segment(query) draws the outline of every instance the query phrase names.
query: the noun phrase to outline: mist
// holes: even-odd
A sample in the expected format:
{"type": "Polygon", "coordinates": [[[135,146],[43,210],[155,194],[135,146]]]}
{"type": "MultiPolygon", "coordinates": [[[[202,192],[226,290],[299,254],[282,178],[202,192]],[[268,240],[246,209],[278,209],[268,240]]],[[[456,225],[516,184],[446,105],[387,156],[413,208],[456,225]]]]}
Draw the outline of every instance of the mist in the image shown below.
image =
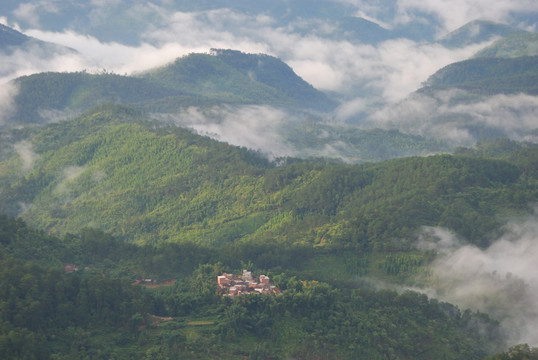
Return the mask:
{"type": "Polygon", "coordinates": [[[27,141],[23,141],[17,143],[13,146],[15,151],[22,161],[22,172],[25,173],[29,171],[33,166],[39,155],[33,151],[33,147],[31,143],[27,141]]]}
{"type": "Polygon", "coordinates": [[[42,40],[59,44],[76,50],[78,54],[64,55],[38,61],[31,58],[43,59],[36,50],[26,52],[26,56],[15,56],[8,62],[22,65],[11,71],[12,77],[39,71],[82,71],[96,72],[104,69],[120,74],[131,74],[166,64],[179,57],[195,52],[207,52],[212,48],[234,49],[249,53],[264,53],[278,57],[291,66],[297,74],[318,89],[340,93],[349,100],[360,97],[381,97],[383,101],[396,102],[418,88],[436,70],[448,64],[467,58],[487,44],[479,44],[460,49],[449,49],[437,44],[420,44],[407,39],[388,40],[375,46],[332,38],[332,22],[317,24],[315,20],[295,19],[285,26],[269,15],[249,14],[229,9],[221,9],[193,12],[167,11],[166,7],[154,4],[136,6],[129,10],[134,19],[153,19],[140,29],[138,44],[128,45],[112,41],[101,41],[97,37],[80,33],[74,30],[52,31],[33,26],[23,30],[25,34],[42,40]]]}
{"type": "MultiPolygon", "coordinates": [[[[78,178],[88,168],[85,166],[69,166],[64,168],[62,173],[62,177],[55,190],[58,195],[66,196],[69,190],[69,186],[72,181],[78,178]]],[[[68,196],[65,201],[71,201],[68,196]]]]}
{"type": "Polygon", "coordinates": [[[497,95],[471,102],[463,103],[456,101],[467,96],[465,91],[456,89],[437,92],[431,96],[418,93],[413,94],[404,100],[395,105],[381,109],[369,117],[370,126],[378,126],[384,128],[397,128],[407,133],[447,140],[455,146],[470,146],[485,137],[508,137],[514,140],[534,141],[531,133],[538,127],[536,120],[538,113],[538,97],[524,94],[510,95],[497,95]],[[481,128],[481,132],[476,132],[477,128],[481,128]]]}
{"type": "Polygon", "coordinates": [[[266,106],[251,105],[238,107],[224,106],[203,109],[191,107],[177,114],[154,114],[155,118],[173,123],[179,126],[189,128],[202,135],[237,146],[242,146],[259,151],[271,159],[284,156],[291,156],[295,154],[294,150],[285,140],[281,133],[282,126],[286,121],[293,120],[291,116],[282,110],[266,106]]]}
{"type": "Polygon", "coordinates": [[[505,227],[504,235],[495,241],[485,250],[466,243],[446,230],[434,228],[426,228],[419,238],[418,247],[422,249],[435,250],[439,255],[432,265],[431,289],[422,289],[430,295],[455,304],[464,309],[468,308],[486,313],[491,317],[499,321],[504,332],[509,346],[520,343],[526,343],[532,346],[538,345],[538,276],[536,264],[538,260],[538,215],[536,212],[523,221],[511,223],[505,227]]]}
{"type": "Polygon", "coordinates": [[[14,99],[18,91],[17,87],[15,85],[6,83],[2,85],[2,81],[0,79],[0,126],[4,125],[6,120],[11,116],[15,109],[15,104],[14,99]]]}

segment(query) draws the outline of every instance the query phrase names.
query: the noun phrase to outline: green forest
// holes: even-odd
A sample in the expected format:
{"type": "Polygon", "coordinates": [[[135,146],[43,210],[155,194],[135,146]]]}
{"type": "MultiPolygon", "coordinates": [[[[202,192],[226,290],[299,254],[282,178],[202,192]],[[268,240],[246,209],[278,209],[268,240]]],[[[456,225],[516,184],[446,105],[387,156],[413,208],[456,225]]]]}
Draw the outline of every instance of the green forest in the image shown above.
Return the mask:
{"type": "MultiPolygon", "coordinates": [[[[0,353],[4,359],[206,359],[210,357],[229,359],[251,358],[262,359],[296,358],[301,359],[354,358],[365,356],[372,359],[426,359],[437,358],[458,359],[479,359],[493,351],[500,337],[495,321],[482,314],[465,311],[414,292],[397,293],[393,291],[362,288],[334,287],[327,283],[310,280],[301,280],[293,274],[268,272],[283,291],[282,295],[248,295],[238,298],[224,297],[216,294],[216,275],[236,265],[220,252],[196,246],[170,244],[159,249],[149,246],[138,246],[123,242],[96,230],[85,230],[79,235],[56,238],[30,228],[21,220],[1,216],[0,220],[1,250],[0,353]],[[176,282],[150,289],[131,284],[141,274],[159,274],[160,270],[175,272],[176,282]],[[61,263],[67,259],[76,262],[79,271],[65,272],[61,263]]],[[[236,253],[236,248],[224,252],[236,253]]]]}
{"type": "Polygon", "coordinates": [[[502,139],[482,142],[473,148],[460,148],[453,154],[403,158],[374,163],[347,164],[323,158],[315,159],[278,158],[271,162],[255,151],[220,143],[175,126],[153,121],[137,108],[108,104],[99,106],[70,121],[2,131],[0,153],[0,214],[1,297],[0,304],[0,351],[2,358],[25,359],[205,359],[213,357],[227,359],[332,359],[349,358],[392,359],[518,359],[536,352],[529,346],[503,343],[503,330],[496,319],[431,298],[417,292],[379,289],[365,279],[410,285],[428,281],[429,266],[438,254],[414,246],[422,226],[438,226],[449,230],[468,243],[484,249],[503,232],[507,219],[532,213],[538,197],[538,146],[502,139]],[[284,293],[267,296],[223,297],[217,294],[216,277],[224,272],[238,273],[243,269],[267,275],[284,293]],[[155,279],[156,286],[135,285],[143,279],[155,279]],[[78,271],[64,271],[66,264],[78,271]]]}
{"type": "Polygon", "coordinates": [[[538,78],[538,56],[522,56],[512,58],[490,57],[479,57],[451,64],[441,69],[431,76],[425,83],[426,88],[421,91],[430,91],[434,89],[438,90],[453,87],[466,90],[472,93],[482,95],[505,94],[513,94],[524,93],[534,95],[538,94],[537,80],[538,78]]]}

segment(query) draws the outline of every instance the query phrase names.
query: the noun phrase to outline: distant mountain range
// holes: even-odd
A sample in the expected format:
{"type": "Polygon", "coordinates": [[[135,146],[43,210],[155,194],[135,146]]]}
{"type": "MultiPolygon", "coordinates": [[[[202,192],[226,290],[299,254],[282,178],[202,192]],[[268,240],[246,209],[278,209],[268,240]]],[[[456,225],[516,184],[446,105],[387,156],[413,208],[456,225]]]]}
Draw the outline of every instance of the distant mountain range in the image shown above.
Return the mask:
{"type": "Polygon", "coordinates": [[[491,45],[483,49],[474,55],[475,58],[484,57],[489,57],[512,58],[524,56],[538,56],[538,33],[532,32],[525,32],[523,33],[517,32],[508,35],[496,41],[491,45]]]}
{"type": "Polygon", "coordinates": [[[39,40],[35,38],[27,36],[20,32],[4,25],[0,24],[0,52],[8,53],[8,54],[19,49],[24,49],[30,47],[38,47],[44,51],[45,51],[45,55],[51,55],[54,53],[66,52],[75,53],[75,50],[52,43],[39,40]]]}
{"type": "Polygon", "coordinates": [[[210,54],[193,54],[178,59],[171,64],[136,76],[123,76],[107,73],[97,74],[81,73],[42,73],[19,78],[14,81],[19,90],[15,100],[18,112],[13,117],[17,122],[28,123],[37,123],[49,120],[51,115],[63,112],[78,113],[100,103],[111,102],[134,104],[140,108],[155,112],[172,112],[188,106],[206,106],[222,104],[263,104],[289,108],[331,111],[338,103],[316,89],[295,74],[291,68],[281,61],[271,56],[246,54],[237,51],[225,50],[215,50],[210,54]]]}
{"type": "Polygon", "coordinates": [[[452,64],[438,71],[434,74],[425,82],[426,88],[420,91],[435,89],[457,88],[466,90],[472,93],[492,95],[497,94],[524,93],[532,95],[538,95],[538,56],[524,56],[513,58],[498,58],[480,57],[452,64]]]}
{"type": "Polygon", "coordinates": [[[445,46],[454,47],[461,47],[472,44],[488,41],[496,37],[502,37],[514,34],[522,34],[527,32],[524,30],[508,25],[485,20],[475,20],[449,33],[439,40],[439,43],[445,46]]]}

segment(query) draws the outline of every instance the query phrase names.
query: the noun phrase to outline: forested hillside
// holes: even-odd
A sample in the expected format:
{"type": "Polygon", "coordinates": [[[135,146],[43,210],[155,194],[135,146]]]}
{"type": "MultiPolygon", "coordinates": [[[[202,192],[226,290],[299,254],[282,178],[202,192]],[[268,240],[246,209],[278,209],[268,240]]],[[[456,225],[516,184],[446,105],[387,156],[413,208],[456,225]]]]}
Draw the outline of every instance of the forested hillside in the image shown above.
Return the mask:
{"type": "Polygon", "coordinates": [[[532,164],[536,157],[536,147],[524,148],[515,160],[491,160],[447,155],[405,158],[374,164],[352,165],[335,164],[324,160],[310,161],[283,159],[284,166],[276,166],[254,152],[220,143],[173,126],[145,120],[143,115],[132,109],[114,106],[105,106],[76,119],[28,131],[13,130],[9,135],[16,146],[3,152],[0,199],[2,213],[21,216],[34,226],[58,234],[75,233],[83,227],[94,227],[139,244],[159,244],[169,242],[221,245],[230,242],[244,241],[258,243],[306,244],[338,248],[354,248],[369,251],[376,249],[410,249],[407,241],[421,225],[446,226],[474,243],[485,245],[488,238],[502,223],[496,214],[506,212],[526,212],[528,204],[537,199],[536,175],[532,164]]]}
{"type": "Polygon", "coordinates": [[[464,89],[473,93],[492,95],[500,93],[506,94],[515,93],[525,93],[533,95],[538,94],[538,56],[523,56],[515,58],[476,58],[453,64],[441,69],[430,77],[425,84],[429,87],[436,89],[452,87],[464,89]]]}
{"type": "Polygon", "coordinates": [[[523,30],[509,25],[481,19],[479,20],[474,20],[451,32],[439,40],[440,43],[446,46],[453,47],[461,47],[470,44],[484,42],[496,37],[501,37],[510,36],[514,34],[522,34],[526,32],[523,30]]]}
{"type": "Polygon", "coordinates": [[[537,45],[538,39],[538,33],[532,32],[534,33],[521,33],[508,35],[496,41],[491,45],[476,53],[474,57],[478,58],[482,57],[484,58],[488,57],[511,58],[526,56],[538,56],[538,49],[537,45]]]}
{"type": "Polygon", "coordinates": [[[429,359],[443,356],[448,359],[479,359],[493,351],[500,336],[498,326],[484,315],[461,311],[452,305],[436,301],[414,292],[397,293],[392,291],[354,290],[338,288],[315,281],[304,281],[283,273],[271,275],[284,293],[270,296],[252,295],[234,299],[217,295],[214,277],[222,272],[237,269],[222,253],[195,246],[170,245],[157,250],[152,247],[126,244],[100,232],[85,230],[77,237],[70,235],[60,240],[31,229],[22,221],[0,216],[0,248],[1,296],[0,353],[3,359],[35,358],[44,359],[91,359],[100,358],[133,359],[181,358],[204,359],[209,356],[225,359],[239,359],[245,357],[272,359],[292,357],[302,359],[351,358],[365,355],[372,359],[396,358],[409,359],[429,359]],[[131,283],[142,276],[170,276],[170,269],[175,279],[170,284],[145,288],[131,283]],[[65,272],[61,263],[75,263],[76,271],[65,272]]]}
{"type": "Polygon", "coordinates": [[[213,50],[212,54],[192,54],[178,59],[172,64],[135,76],[124,76],[111,73],[91,74],[85,72],[71,73],[42,73],[18,78],[12,83],[17,89],[15,100],[17,110],[10,119],[14,124],[42,123],[82,112],[96,105],[109,102],[136,105],[138,108],[153,112],[174,112],[190,106],[206,106],[228,104],[263,104],[287,108],[308,109],[327,111],[336,107],[336,102],[323,93],[315,89],[295,74],[292,69],[281,61],[271,56],[246,54],[237,51],[225,50],[213,50]]]}

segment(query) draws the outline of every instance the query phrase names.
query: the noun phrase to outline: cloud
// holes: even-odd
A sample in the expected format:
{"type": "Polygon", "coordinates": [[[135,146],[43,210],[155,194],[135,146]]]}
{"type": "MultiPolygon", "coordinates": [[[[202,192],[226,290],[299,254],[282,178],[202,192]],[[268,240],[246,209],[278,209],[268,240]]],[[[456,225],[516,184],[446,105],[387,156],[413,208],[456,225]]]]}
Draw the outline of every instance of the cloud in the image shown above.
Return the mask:
{"type": "Polygon", "coordinates": [[[333,0],[334,2],[346,4],[356,8],[359,16],[367,18],[371,17],[374,23],[376,18],[381,19],[386,23],[394,25],[412,22],[427,21],[423,15],[432,15],[440,21],[443,28],[441,31],[445,33],[456,29],[475,19],[486,19],[499,22],[509,22],[519,15],[527,16],[538,12],[538,3],[533,0],[499,0],[495,1],[483,0],[455,0],[451,1],[441,0],[394,0],[381,2],[374,0],[333,0]]]}
{"type": "MultiPolygon", "coordinates": [[[[60,183],[56,187],[56,193],[64,195],[69,190],[69,186],[71,182],[80,176],[88,168],[85,166],[69,166],[63,169],[62,179],[60,183]]],[[[67,199],[66,201],[71,201],[71,199],[67,199]]]]}
{"type": "Polygon", "coordinates": [[[509,344],[524,343],[538,346],[538,329],[535,325],[538,321],[538,269],[536,265],[538,258],[538,214],[535,213],[523,222],[509,224],[505,230],[505,235],[495,241],[487,249],[481,249],[472,245],[465,245],[452,234],[445,230],[432,228],[427,228],[419,241],[419,247],[438,251],[439,255],[432,265],[433,277],[432,288],[426,291],[442,299],[456,304],[462,307],[481,311],[500,321],[509,344]]]}
{"type": "Polygon", "coordinates": [[[289,118],[288,114],[284,111],[266,106],[252,106],[233,107],[225,106],[206,109],[191,107],[177,114],[171,115],[154,115],[159,119],[172,122],[183,127],[191,128],[201,135],[208,136],[217,140],[238,146],[244,146],[262,152],[272,159],[278,157],[292,155],[294,151],[281,134],[281,127],[289,118]]]}
{"type": "Polygon", "coordinates": [[[27,141],[22,141],[14,144],[14,149],[17,154],[22,160],[22,171],[25,173],[29,171],[33,166],[38,157],[38,155],[33,150],[32,144],[27,141]]]}
{"type": "Polygon", "coordinates": [[[16,19],[25,23],[33,27],[40,27],[40,17],[45,14],[50,13],[56,13],[59,11],[55,3],[50,1],[40,1],[34,2],[21,3],[13,12],[16,19]]]}
{"type": "Polygon", "coordinates": [[[193,49],[184,47],[178,44],[165,44],[161,47],[156,47],[145,43],[138,46],[129,46],[113,42],[109,43],[102,43],[94,37],[83,35],[70,31],[61,33],[36,30],[28,30],[26,34],[46,41],[51,42],[75,49],[80,53],[76,55],[66,55],[54,58],[49,65],[57,71],[70,71],[77,70],[100,71],[104,69],[122,74],[136,72],[163,65],[178,57],[190,53],[193,49]]]}
{"type": "MultiPolygon", "coordinates": [[[[395,102],[415,90],[436,70],[450,63],[468,58],[485,44],[459,49],[448,49],[436,44],[418,44],[410,40],[398,39],[387,41],[375,46],[331,38],[331,25],[321,26],[314,21],[298,19],[283,26],[270,16],[244,13],[227,9],[192,12],[171,12],[154,4],[133,6],[131,18],[151,17],[153,22],[145,24],[140,35],[142,43],[133,47],[115,42],[101,42],[97,38],[72,31],[54,32],[32,29],[24,32],[28,35],[76,49],[81,55],[74,61],[78,70],[106,69],[120,74],[136,72],[159,66],[192,52],[207,52],[212,48],[228,48],[250,53],[264,53],[278,57],[292,67],[297,74],[318,89],[337,92],[348,98],[381,96],[382,101],[395,102]]],[[[61,59],[50,66],[63,63],[61,59]]]]}
{"type": "Polygon", "coordinates": [[[17,87],[14,85],[5,81],[0,80],[0,126],[5,125],[5,122],[13,112],[15,109],[15,104],[14,99],[18,91],[17,87]]]}
{"type": "Polygon", "coordinates": [[[451,1],[439,0],[432,0],[428,1],[418,0],[398,0],[397,5],[400,17],[412,19],[416,18],[416,12],[422,12],[434,15],[442,22],[446,31],[451,31],[469,22],[478,18],[482,18],[499,22],[508,22],[513,14],[525,14],[538,13],[538,3],[533,0],[498,0],[494,1],[486,0],[455,0],[451,1]]]}
{"type": "Polygon", "coordinates": [[[538,114],[538,97],[524,94],[510,95],[501,94],[470,102],[457,102],[469,96],[465,91],[455,89],[435,92],[432,96],[419,93],[415,93],[399,103],[393,106],[385,108],[373,114],[369,119],[370,123],[381,127],[392,128],[397,128],[404,132],[451,141],[455,145],[472,145],[483,136],[472,129],[481,129],[497,137],[505,136],[515,140],[528,139],[529,133],[538,128],[536,121],[538,114]]]}

